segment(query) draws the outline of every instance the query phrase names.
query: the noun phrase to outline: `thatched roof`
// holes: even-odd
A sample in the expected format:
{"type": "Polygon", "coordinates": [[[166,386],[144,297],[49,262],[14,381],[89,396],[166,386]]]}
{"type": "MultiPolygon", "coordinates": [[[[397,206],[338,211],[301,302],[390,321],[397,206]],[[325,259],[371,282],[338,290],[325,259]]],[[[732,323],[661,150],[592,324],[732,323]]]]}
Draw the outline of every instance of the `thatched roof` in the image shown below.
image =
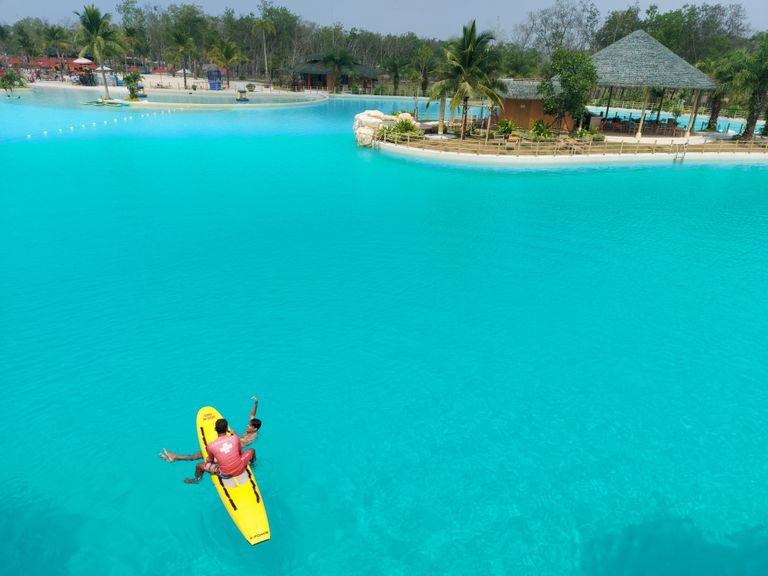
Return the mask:
{"type": "Polygon", "coordinates": [[[592,60],[596,68],[598,77],[598,85],[603,86],[628,87],[651,87],[714,90],[716,84],[704,74],[642,30],[637,30],[593,55],[592,60]]]}
{"type": "Polygon", "coordinates": [[[502,98],[516,100],[541,100],[542,96],[538,92],[538,88],[540,84],[540,80],[514,79],[505,78],[500,80],[504,85],[504,90],[501,92],[502,98]]]}
{"type": "MultiPolygon", "coordinates": [[[[333,73],[332,66],[323,64],[318,61],[309,61],[296,67],[296,72],[300,74],[329,75],[333,73]]],[[[341,73],[360,78],[374,79],[378,78],[376,71],[372,68],[361,64],[355,64],[348,69],[343,69],[341,73]]]]}
{"type": "MultiPolygon", "coordinates": [[[[543,100],[543,95],[539,93],[538,89],[542,81],[531,79],[519,79],[503,78],[499,80],[504,84],[504,88],[500,93],[503,99],[516,100],[543,100]]],[[[558,75],[552,79],[553,86],[556,93],[560,93],[561,88],[558,75]]]]}

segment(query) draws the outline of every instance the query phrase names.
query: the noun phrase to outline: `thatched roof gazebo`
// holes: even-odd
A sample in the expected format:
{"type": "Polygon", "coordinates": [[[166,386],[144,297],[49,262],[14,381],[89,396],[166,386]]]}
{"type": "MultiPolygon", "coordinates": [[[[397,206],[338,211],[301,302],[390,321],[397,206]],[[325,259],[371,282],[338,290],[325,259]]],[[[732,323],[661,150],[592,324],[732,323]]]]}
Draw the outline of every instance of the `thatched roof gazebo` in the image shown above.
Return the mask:
{"type": "Polygon", "coordinates": [[[296,67],[296,73],[301,76],[303,84],[309,87],[318,86],[328,87],[328,89],[333,89],[334,80],[342,84],[348,83],[350,78],[357,78],[363,81],[365,85],[372,84],[377,81],[378,77],[376,70],[374,68],[357,63],[344,67],[341,74],[341,78],[333,79],[333,67],[329,64],[324,64],[319,56],[314,56],[309,58],[306,62],[296,67]]]}
{"type": "Polygon", "coordinates": [[[596,53],[591,58],[597,72],[598,86],[609,87],[609,98],[606,110],[607,115],[614,87],[623,87],[644,88],[645,94],[641,117],[636,137],[641,138],[649,90],[653,88],[690,89],[695,90],[693,114],[685,135],[690,135],[698,110],[701,92],[715,89],[716,85],[709,77],[674,53],[643,30],[637,30],[596,53]]]}

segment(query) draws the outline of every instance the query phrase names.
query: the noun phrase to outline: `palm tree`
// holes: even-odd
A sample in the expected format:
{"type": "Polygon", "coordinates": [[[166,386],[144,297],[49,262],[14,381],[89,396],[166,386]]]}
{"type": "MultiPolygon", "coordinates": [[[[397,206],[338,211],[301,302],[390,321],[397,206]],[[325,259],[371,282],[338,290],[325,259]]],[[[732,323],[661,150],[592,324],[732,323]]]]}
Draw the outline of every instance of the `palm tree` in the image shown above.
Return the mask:
{"type": "Polygon", "coordinates": [[[726,98],[738,91],[735,80],[739,67],[737,60],[741,55],[737,52],[731,52],[719,57],[711,58],[697,64],[698,68],[715,80],[716,84],[716,88],[711,92],[709,97],[710,109],[710,115],[706,129],[716,131],[719,115],[723,104],[726,98]]]}
{"type": "Polygon", "coordinates": [[[491,44],[494,39],[493,33],[487,31],[477,34],[476,23],[473,19],[469,24],[463,27],[463,33],[461,38],[451,41],[445,49],[445,63],[440,67],[438,75],[439,79],[433,87],[433,98],[441,98],[441,126],[444,121],[444,107],[442,99],[449,95],[451,96],[450,110],[454,113],[461,101],[463,105],[462,113],[461,138],[464,139],[466,126],[469,99],[487,99],[499,107],[503,107],[500,91],[504,85],[495,77],[498,67],[498,56],[492,49],[491,44]]]}
{"type": "Polygon", "coordinates": [[[219,66],[225,68],[226,72],[227,87],[229,88],[230,84],[230,67],[247,60],[242,54],[238,45],[234,42],[221,36],[213,45],[208,54],[210,59],[219,66]]]}
{"type": "Polygon", "coordinates": [[[415,69],[419,73],[421,84],[421,90],[422,96],[426,96],[429,80],[429,75],[433,70],[435,63],[435,56],[431,46],[424,44],[418,48],[413,64],[415,69]]]}
{"type": "Polygon", "coordinates": [[[110,14],[106,13],[102,16],[100,10],[92,5],[84,6],[83,13],[74,12],[80,18],[80,28],[77,35],[78,43],[83,46],[78,56],[83,57],[87,54],[92,56],[101,69],[106,98],[110,99],[104,64],[105,59],[122,54],[125,50],[120,42],[118,30],[112,26],[110,14]]]}
{"type": "Polygon", "coordinates": [[[25,26],[19,25],[16,34],[16,42],[22,54],[26,57],[27,61],[40,54],[38,43],[35,38],[25,26]]]}
{"type": "Polygon", "coordinates": [[[271,20],[264,18],[259,18],[254,21],[253,28],[253,32],[260,31],[261,33],[264,57],[265,78],[269,79],[270,75],[269,72],[269,66],[267,54],[266,39],[266,35],[273,36],[276,32],[275,27],[271,20]]]}
{"type": "Polygon", "coordinates": [[[400,76],[407,70],[408,62],[399,55],[394,55],[385,60],[383,66],[392,79],[394,95],[397,95],[399,91],[400,76]]]}
{"type": "MultiPolygon", "coordinates": [[[[55,50],[59,64],[62,60],[61,55],[61,49],[67,50],[70,45],[67,32],[62,26],[54,25],[47,25],[43,31],[43,38],[47,48],[51,48],[55,50]]],[[[62,64],[61,82],[64,82],[63,66],[62,64]]]]}
{"type": "Polygon", "coordinates": [[[352,56],[347,50],[342,48],[332,50],[320,58],[320,64],[330,68],[332,73],[328,74],[327,90],[333,91],[336,78],[340,79],[343,73],[350,70],[354,66],[355,62],[352,56]]]}
{"type": "Polygon", "coordinates": [[[168,54],[172,62],[181,64],[184,84],[184,89],[187,90],[187,67],[189,54],[193,52],[195,48],[194,39],[181,28],[175,28],[170,31],[168,54]]]}
{"type": "Polygon", "coordinates": [[[447,61],[440,63],[435,73],[440,80],[433,84],[427,106],[428,107],[430,102],[440,99],[438,133],[440,135],[444,134],[445,120],[445,115],[447,98],[456,92],[458,85],[456,79],[452,77],[452,71],[447,62],[447,61]]]}
{"type": "Polygon", "coordinates": [[[754,38],[754,47],[750,50],[741,50],[732,61],[740,66],[735,75],[735,84],[749,92],[747,122],[741,139],[752,140],[759,116],[766,108],[768,101],[768,32],[760,32],[754,38]]]}
{"type": "Polygon", "coordinates": [[[139,28],[131,26],[126,26],[124,25],[122,30],[124,41],[126,47],[125,64],[125,70],[128,71],[128,57],[134,58],[135,56],[137,46],[141,40],[140,32],[139,28]]]}

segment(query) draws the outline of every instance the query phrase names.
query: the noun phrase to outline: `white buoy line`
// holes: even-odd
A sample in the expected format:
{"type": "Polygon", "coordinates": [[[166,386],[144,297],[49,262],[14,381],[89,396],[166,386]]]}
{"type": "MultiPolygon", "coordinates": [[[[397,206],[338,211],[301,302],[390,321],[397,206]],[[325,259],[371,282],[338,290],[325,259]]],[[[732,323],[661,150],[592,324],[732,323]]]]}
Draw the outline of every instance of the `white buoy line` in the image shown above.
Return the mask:
{"type": "MultiPolygon", "coordinates": [[[[97,128],[99,124],[95,121],[91,121],[89,126],[85,123],[81,123],[78,128],[77,126],[73,125],[68,126],[67,130],[73,133],[78,130],[83,130],[89,128],[97,128]]],[[[111,124],[118,124],[122,119],[122,122],[132,122],[134,119],[134,115],[126,115],[128,116],[116,117],[111,118],[111,124]]],[[[184,109],[170,109],[168,110],[160,110],[161,115],[184,111],[184,109]]],[[[157,116],[157,112],[155,111],[151,113],[143,113],[138,116],[140,118],[148,118],[151,116],[157,116]]],[[[53,131],[43,130],[40,133],[41,136],[46,137],[53,131]]],[[[55,133],[63,134],[65,130],[64,128],[58,128],[55,133]]],[[[32,140],[34,135],[32,134],[26,134],[26,140],[32,140]]],[[[105,127],[110,125],[109,120],[103,120],[102,123],[105,127]]]]}

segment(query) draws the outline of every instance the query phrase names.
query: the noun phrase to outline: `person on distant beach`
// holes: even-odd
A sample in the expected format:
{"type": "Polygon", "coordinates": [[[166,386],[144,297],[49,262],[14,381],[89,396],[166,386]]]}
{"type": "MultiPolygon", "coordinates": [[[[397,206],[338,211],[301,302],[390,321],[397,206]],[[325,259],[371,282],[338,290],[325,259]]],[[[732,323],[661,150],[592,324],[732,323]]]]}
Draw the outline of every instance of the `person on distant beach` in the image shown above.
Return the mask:
{"type": "MultiPolygon", "coordinates": [[[[248,423],[243,434],[239,436],[241,448],[250,445],[257,438],[262,423],[261,420],[255,417],[258,406],[258,397],[252,396],[254,403],[249,416],[248,423]]],[[[165,447],[158,457],[170,463],[176,461],[188,461],[201,460],[203,456],[201,451],[187,455],[181,455],[168,451],[165,447]]]]}
{"type": "Polygon", "coordinates": [[[223,479],[232,478],[241,474],[249,464],[255,460],[255,451],[251,449],[242,452],[240,438],[235,434],[228,435],[228,421],[222,418],[216,421],[215,427],[218,437],[207,445],[208,456],[205,462],[201,462],[196,465],[194,478],[185,478],[184,483],[195,484],[201,480],[205,472],[218,476],[223,479]]]}

